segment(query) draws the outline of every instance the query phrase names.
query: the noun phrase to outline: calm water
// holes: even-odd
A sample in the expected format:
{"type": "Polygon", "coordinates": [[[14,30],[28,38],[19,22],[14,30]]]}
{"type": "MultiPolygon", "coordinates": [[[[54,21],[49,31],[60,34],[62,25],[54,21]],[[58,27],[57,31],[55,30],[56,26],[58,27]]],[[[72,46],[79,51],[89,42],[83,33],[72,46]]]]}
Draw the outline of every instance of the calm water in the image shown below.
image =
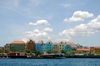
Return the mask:
{"type": "Polygon", "coordinates": [[[100,66],[100,59],[96,59],[86,58],[67,58],[65,59],[0,59],[0,66],[100,66]]]}

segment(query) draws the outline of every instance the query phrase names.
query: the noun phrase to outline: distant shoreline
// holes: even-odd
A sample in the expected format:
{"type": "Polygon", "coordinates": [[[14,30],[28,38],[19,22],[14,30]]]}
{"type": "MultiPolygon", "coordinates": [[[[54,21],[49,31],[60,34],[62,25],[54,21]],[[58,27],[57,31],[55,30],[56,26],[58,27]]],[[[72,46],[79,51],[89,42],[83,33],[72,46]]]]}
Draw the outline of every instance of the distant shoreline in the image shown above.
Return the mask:
{"type": "Polygon", "coordinates": [[[4,57],[0,57],[0,59],[9,59],[16,58],[14,59],[21,58],[25,59],[23,58],[28,59],[59,59],[72,58],[100,58],[100,55],[96,56],[67,56],[55,57],[57,56],[53,57],[52,56],[50,57],[47,56],[43,57],[29,57],[29,58],[26,56],[16,56],[4,57]]]}

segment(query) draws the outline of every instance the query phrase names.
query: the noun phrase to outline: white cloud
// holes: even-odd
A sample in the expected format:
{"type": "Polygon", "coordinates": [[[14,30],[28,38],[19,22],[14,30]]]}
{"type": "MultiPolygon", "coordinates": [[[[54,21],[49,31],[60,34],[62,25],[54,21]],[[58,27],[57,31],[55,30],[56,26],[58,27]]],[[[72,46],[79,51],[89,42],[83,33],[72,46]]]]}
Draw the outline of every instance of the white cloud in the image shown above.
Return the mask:
{"type": "Polygon", "coordinates": [[[25,34],[25,38],[23,40],[30,39],[37,40],[35,41],[40,40],[46,40],[50,39],[50,37],[48,33],[44,31],[40,31],[39,29],[36,29],[32,31],[26,31],[25,34]]]}
{"type": "Polygon", "coordinates": [[[70,7],[72,5],[70,4],[60,4],[64,7],[70,7]]]}
{"type": "Polygon", "coordinates": [[[52,32],[53,30],[53,29],[48,27],[43,29],[45,30],[43,31],[46,31],[49,32],[47,31],[52,32]]]}
{"type": "Polygon", "coordinates": [[[76,27],[68,29],[63,30],[60,34],[62,36],[66,36],[67,38],[71,38],[75,36],[84,36],[93,34],[97,32],[100,32],[100,14],[98,17],[92,20],[86,24],[81,24],[76,26],[76,27]]]}
{"type": "Polygon", "coordinates": [[[47,20],[38,20],[38,21],[34,23],[32,22],[29,23],[29,25],[36,26],[41,26],[46,25],[50,25],[47,20]]]}
{"type": "Polygon", "coordinates": [[[83,21],[87,18],[89,18],[95,16],[93,14],[86,11],[75,11],[73,14],[73,16],[69,18],[65,18],[64,21],[65,22],[76,22],[83,21]]]}

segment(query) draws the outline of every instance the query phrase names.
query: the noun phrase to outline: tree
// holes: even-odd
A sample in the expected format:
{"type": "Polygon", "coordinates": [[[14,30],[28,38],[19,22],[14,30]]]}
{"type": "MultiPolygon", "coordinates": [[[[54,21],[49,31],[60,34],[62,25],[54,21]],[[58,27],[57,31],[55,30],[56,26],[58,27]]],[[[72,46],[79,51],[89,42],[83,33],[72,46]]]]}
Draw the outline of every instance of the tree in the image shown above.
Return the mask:
{"type": "Polygon", "coordinates": [[[74,51],[69,52],[72,54],[76,54],[78,52],[74,51]]]}
{"type": "Polygon", "coordinates": [[[41,55],[41,52],[40,51],[36,51],[36,55],[41,55]]]}
{"type": "Polygon", "coordinates": [[[53,51],[53,53],[58,53],[58,51],[53,51]]]}
{"type": "Polygon", "coordinates": [[[66,53],[66,51],[65,50],[61,50],[61,53],[66,53]]]}
{"type": "Polygon", "coordinates": [[[47,53],[52,53],[52,51],[48,50],[47,53]]]}
{"type": "Polygon", "coordinates": [[[31,53],[31,50],[29,49],[25,49],[25,52],[30,53],[31,53]]]}
{"type": "Polygon", "coordinates": [[[2,49],[0,49],[0,53],[3,53],[5,51],[2,49]]]}

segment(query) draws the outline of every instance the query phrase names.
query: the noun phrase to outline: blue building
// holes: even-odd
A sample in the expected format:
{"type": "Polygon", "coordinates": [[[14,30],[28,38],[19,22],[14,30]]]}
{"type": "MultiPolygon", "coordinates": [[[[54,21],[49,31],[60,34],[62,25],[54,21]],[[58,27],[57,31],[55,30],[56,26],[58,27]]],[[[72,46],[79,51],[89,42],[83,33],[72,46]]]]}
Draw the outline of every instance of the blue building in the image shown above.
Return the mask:
{"type": "Polygon", "coordinates": [[[65,44],[65,51],[71,51],[72,49],[71,50],[72,46],[68,44],[65,44]]]}
{"type": "Polygon", "coordinates": [[[52,41],[49,41],[45,44],[46,52],[51,51],[53,51],[53,45],[52,41]]]}
{"type": "Polygon", "coordinates": [[[35,47],[37,51],[43,52],[43,43],[40,41],[39,40],[37,44],[36,42],[36,47],[35,47]]]}

